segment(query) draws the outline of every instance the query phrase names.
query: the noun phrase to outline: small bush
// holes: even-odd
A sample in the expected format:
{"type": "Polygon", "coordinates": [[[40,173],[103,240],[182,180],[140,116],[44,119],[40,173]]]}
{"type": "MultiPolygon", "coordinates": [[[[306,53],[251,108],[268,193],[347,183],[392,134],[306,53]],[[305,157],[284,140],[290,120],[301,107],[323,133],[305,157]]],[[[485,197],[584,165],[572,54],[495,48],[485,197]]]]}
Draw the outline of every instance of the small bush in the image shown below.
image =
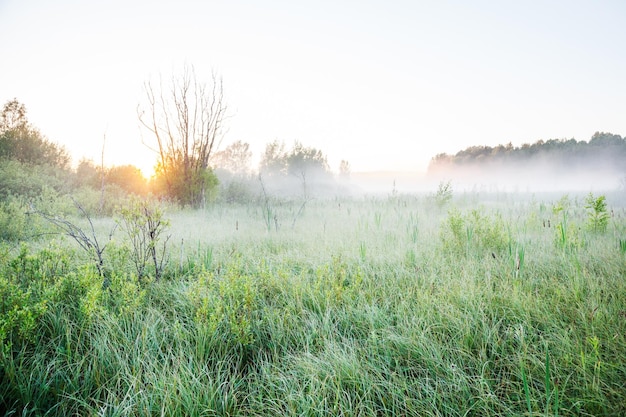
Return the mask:
{"type": "Polygon", "coordinates": [[[12,258],[6,253],[2,256],[4,260],[0,276],[0,346],[6,342],[34,342],[38,320],[45,312],[49,303],[53,297],[53,288],[57,279],[68,271],[70,258],[62,252],[54,248],[43,249],[37,253],[31,253],[27,246],[23,245],[18,255],[12,258]]]}
{"type": "Polygon", "coordinates": [[[606,197],[602,195],[595,198],[591,192],[585,200],[585,206],[588,215],[587,220],[588,228],[592,231],[598,233],[602,233],[606,231],[609,219],[610,218],[607,210],[606,197]]]}
{"type": "Polygon", "coordinates": [[[436,205],[440,208],[442,208],[448,204],[452,200],[453,194],[453,189],[450,181],[445,182],[443,181],[438,184],[438,189],[434,197],[436,205]]]}
{"type": "Polygon", "coordinates": [[[164,218],[163,213],[157,204],[146,199],[131,199],[128,204],[119,210],[120,218],[117,222],[127,234],[131,250],[130,255],[136,270],[139,281],[151,272],[157,280],[161,278],[166,261],[166,247],[170,236],[164,237],[163,234],[169,226],[169,221],[164,218]]]}
{"type": "Polygon", "coordinates": [[[498,253],[502,252],[508,247],[509,239],[505,230],[504,222],[499,215],[489,216],[483,214],[478,210],[473,210],[467,214],[463,214],[457,210],[451,210],[446,221],[442,226],[441,237],[444,249],[450,253],[470,255],[473,254],[498,253]]]}
{"type": "Polygon", "coordinates": [[[6,277],[0,277],[0,348],[3,348],[7,342],[10,346],[15,342],[34,342],[36,334],[36,325],[39,319],[46,310],[46,300],[39,299],[34,293],[27,288],[24,288],[6,277]]]}
{"type": "Polygon", "coordinates": [[[27,223],[26,209],[25,205],[16,198],[10,196],[7,200],[0,202],[0,239],[8,241],[19,241],[28,238],[30,233],[27,227],[28,221],[27,223]]]}
{"type": "Polygon", "coordinates": [[[569,213],[571,205],[569,198],[566,194],[553,206],[553,214],[558,217],[554,228],[555,232],[555,245],[561,249],[573,251],[583,246],[583,242],[580,235],[578,226],[570,222],[569,213]]]}

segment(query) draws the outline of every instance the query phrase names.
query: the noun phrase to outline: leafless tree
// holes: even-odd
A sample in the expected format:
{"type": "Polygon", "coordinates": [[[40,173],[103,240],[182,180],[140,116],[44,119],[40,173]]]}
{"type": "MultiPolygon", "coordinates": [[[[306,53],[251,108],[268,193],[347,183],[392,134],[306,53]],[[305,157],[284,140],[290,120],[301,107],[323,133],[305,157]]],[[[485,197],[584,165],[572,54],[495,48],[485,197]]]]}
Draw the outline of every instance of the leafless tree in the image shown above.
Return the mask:
{"type": "Polygon", "coordinates": [[[174,197],[184,204],[197,205],[203,201],[207,187],[206,174],[210,169],[209,163],[213,152],[218,148],[224,133],[224,124],[227,108],[224,99],[222,79],[212,72],[210,85],[199,82],[193,67],[185,66],[181,75],[172,77],[169,87],[165,87],[161,78],[157,88],[149,81],[144,84],[146,104],[138,107],[138,117],[141,124],[152,134],[153,140],[147,145],[158,154],[157,174],[163,178],[168,195],[174,197]]]}
{"type": "MultiPolygon", "coordinates": [[[[75,240],[78,244],[92,259],[97,269],[99,274],[104,280],[103,285],[107,286],[108,280],[105,275],[104,262],[104,257],[103,255],[108,243],[103,244],[98,240],[94,225],[91,218],[87,212],[77,201],[72,198],[74,204],[82,216],[86,218],[89,224],[89,230],[84,229],[67,219],[59,216],[46,213],[37,209],[32,204],[30,213],[38,214],[61,230],[65,234],[75,240]]],[[[114,226],[111,230],[108,237],[109,243],[117,226],[114,226]]]]}

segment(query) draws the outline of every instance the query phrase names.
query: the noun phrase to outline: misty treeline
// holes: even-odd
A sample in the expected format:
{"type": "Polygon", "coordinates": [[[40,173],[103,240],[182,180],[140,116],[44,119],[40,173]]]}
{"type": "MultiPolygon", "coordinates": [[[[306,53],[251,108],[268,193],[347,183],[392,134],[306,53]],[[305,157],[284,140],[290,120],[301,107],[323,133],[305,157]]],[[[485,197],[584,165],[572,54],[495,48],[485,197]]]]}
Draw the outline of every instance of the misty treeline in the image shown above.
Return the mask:
{"type": "Polygon", "coordinates": [[[249,144],[239,141],[232,144],[216,154],[214,161],[216,174],[220,180],[220,194],[227,202],[240,201],[249,201],[252,196],[260,193],[271,192],[273,196],[284,197],[311,198],[315,196],[327,196],[340,191],[345,186],[350,174],[350,164],[343,159],[339,166],[338,174],[335,174],[328,164],[327,158],[321,150],[307,146],[295,140],[290,148],[282,141],[275,140],[266,144],[257,168],[253,169],[251,163],[252,154],[249,150],[249,144]]]}
{"type": "MultiPolygon", "coordinates": [[[[67,150],[46,138],[28,119],[26,106],[16,99],[5,102],[0,115],[0,225],[6,238],[21,235],[22,226],[29,220],[23,214],[31,204],[61,214],[75,211],[75,203],[91,215],[110,215],[131,196],[150,196],[182,206],[199,207],[209,202],[242,203],[260,201],[263,190],[277,197],[309,198],[317,193],[335,190],[342,184],[332,172],[322,151],[296,142],[289,149],[284,142],[274,141],[267,144],[259,165],[254,167],[249,143],[237,141],[220,149],[213,144],[206,167],[196,172],[184,172],[185,157],[167,156],[169,152],[164,152],[164,159],[157,158],[155,175],[147,180],[138,167],[131,165],[105,166],[102,161],[83,159],[73,168],[67,150]]],[[[339,179],[346,179],[350,172],[349,162],[341,161],[339,179]]],[[[198,159],[192,152],[186,157],[188,161],[198,159]]]]}
{"type": "Polygon", "coordinates": [[[441,153],[432,158],[428,170],[429,175],[445,174],[456,171],[463,171],[479,169],[487,175],[492,170],[508,169],[510,171],[517,171],[524,176],[530,170],[541,169],[545,174],[550,172],[564,174],[584,171],[589,172],[598,171],[620,173],[626,176],[626,139],[616,134],[601,132],[596,132],[589,141],[571,139],[567,140],[563,139],[540,140],[532,144],[527,143],[520,146],[514,146],[510,143],[493,147],[489,146],[471,146],[452,155],[441,153]]]}
{"type": "Polygon", "coordinates": [[[72,192],[81,201],[93,200],[94,208],[102,212],[110,211],[113,200],[130,193],[145,196],[149,191],[149,185],[139,169],[131,165],[107,167],[84,159],[79,162],[76,168],[72,168],[69,154],[65,148],[51,141],[29,122],[25,105],[14,99],[5,103],[0,114],[0,203],[4,207],[12,204],[17,200],[23,201],[37,199],[49,199],[72,192]],[[105,202],[101,198],[103,193],[111,197],[109,206],[94,207],[105,202]]]}
{"type": "MultiPolygon", "coordinates": [[[[185,66],[181,74],[173,77],[165,85],[161,77],[158,84],[149,81],[144,85],[145,101],[138,108],[139,121],[149,133],[150,138],[146,143],[156,152],[157,162],[153,190],[157,195],[166,196],[184,206],[200,207],[220,196],[229,202],[240,201],[249,201],[259,188],[266,194],[268,189],[284,196],[292,196],[297,188],[306,198],[323,183],[333,189],[333,180],[326,158],[321,151],[295,142],[291,150],[287,150],[283,142],[274,141],[267,145],[257,171],[259,184],[255,184],[249,144],[238,141],[219,151],[224,134],[224,125],[229,116],[221,79],[213,73],[209,84],[199,81],[193,67],[185,66]]],[[[343,160],[339,170],[345,174],[349,170],[349,164],[343,160]]]]}

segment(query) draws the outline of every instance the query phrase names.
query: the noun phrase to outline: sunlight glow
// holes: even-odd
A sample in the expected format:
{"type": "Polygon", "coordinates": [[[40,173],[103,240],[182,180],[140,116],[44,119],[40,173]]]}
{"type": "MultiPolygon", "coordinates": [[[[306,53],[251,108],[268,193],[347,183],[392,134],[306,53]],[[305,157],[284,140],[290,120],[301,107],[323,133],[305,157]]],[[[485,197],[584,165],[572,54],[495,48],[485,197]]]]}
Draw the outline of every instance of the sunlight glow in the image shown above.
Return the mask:
{"type": "Polygon", "coordinates": [[[340,5],[324,1],[312,7],[277,1],[273,7],[222,1],[207,3],[187,1],[177,3],[137,1],[130,4],[120,1],[78,6],[67,0],[56,2],[3,2],[0,6],[0,38],[13,40],[0,43],[0,56],[21,58],[0,69],[0,89],[8,100],[15,97],[27,105],[31,121],[49,138],[68,147],[76,161],[82,157],[98,160],[102,135],[107,132],[107,161],[112,164],[136,164],[148,175],[155,157],[143,145],[135,108],[143,101],[142,83],[160,74],[167,78],[188,63],[208,82],[212,69],[222,76],[230,113],[224,145],[239,140],[248,141],[257,154],[274,138],[289,143],[296,140],[323,150],[333,162],[348,159],[356,171],[381,170],[423,171],[432,157],[441,152],[455,152],[471,145],[519,144],[552,138],[589,139],[596,130],[625,134],[626,58],[621,51],[626,50],[626,5],[619,2],[596,4],[530,1],[522,5],[485,2],[378,2],[340,5]]]}

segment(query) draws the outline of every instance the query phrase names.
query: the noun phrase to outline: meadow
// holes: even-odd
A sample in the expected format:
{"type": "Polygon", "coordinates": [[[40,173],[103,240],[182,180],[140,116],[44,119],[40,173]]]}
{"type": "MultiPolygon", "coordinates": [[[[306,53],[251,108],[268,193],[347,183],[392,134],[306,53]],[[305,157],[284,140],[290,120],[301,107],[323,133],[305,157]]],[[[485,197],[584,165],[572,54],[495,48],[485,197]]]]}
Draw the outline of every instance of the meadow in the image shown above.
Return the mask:
{"type": "MultiPolygon", "coordinates": [[[[0,244],[0,408],[5,415],[26,416],[274,416],[409,416],[626,416],[626,205],[622,195],[607,195],[608,206],[601,216],[585,203],[585,195],[532,195],[467,192],[450,196],[397,194],[374,197],[314,199],[305,203],[285,199],[236,205],[218,204],[192,211],[163,206],[164,229],[158,248],[165,248],[162,276],[138,275],[131,242],[113,217],[92,218],[95,232],[103,245],[104,279],[90,255],[68,236],[50,232],[25,242],[0,244]]],[[[84,230],[91,230],[87,219],[76,214],[69,219],[84,230]]]]}

